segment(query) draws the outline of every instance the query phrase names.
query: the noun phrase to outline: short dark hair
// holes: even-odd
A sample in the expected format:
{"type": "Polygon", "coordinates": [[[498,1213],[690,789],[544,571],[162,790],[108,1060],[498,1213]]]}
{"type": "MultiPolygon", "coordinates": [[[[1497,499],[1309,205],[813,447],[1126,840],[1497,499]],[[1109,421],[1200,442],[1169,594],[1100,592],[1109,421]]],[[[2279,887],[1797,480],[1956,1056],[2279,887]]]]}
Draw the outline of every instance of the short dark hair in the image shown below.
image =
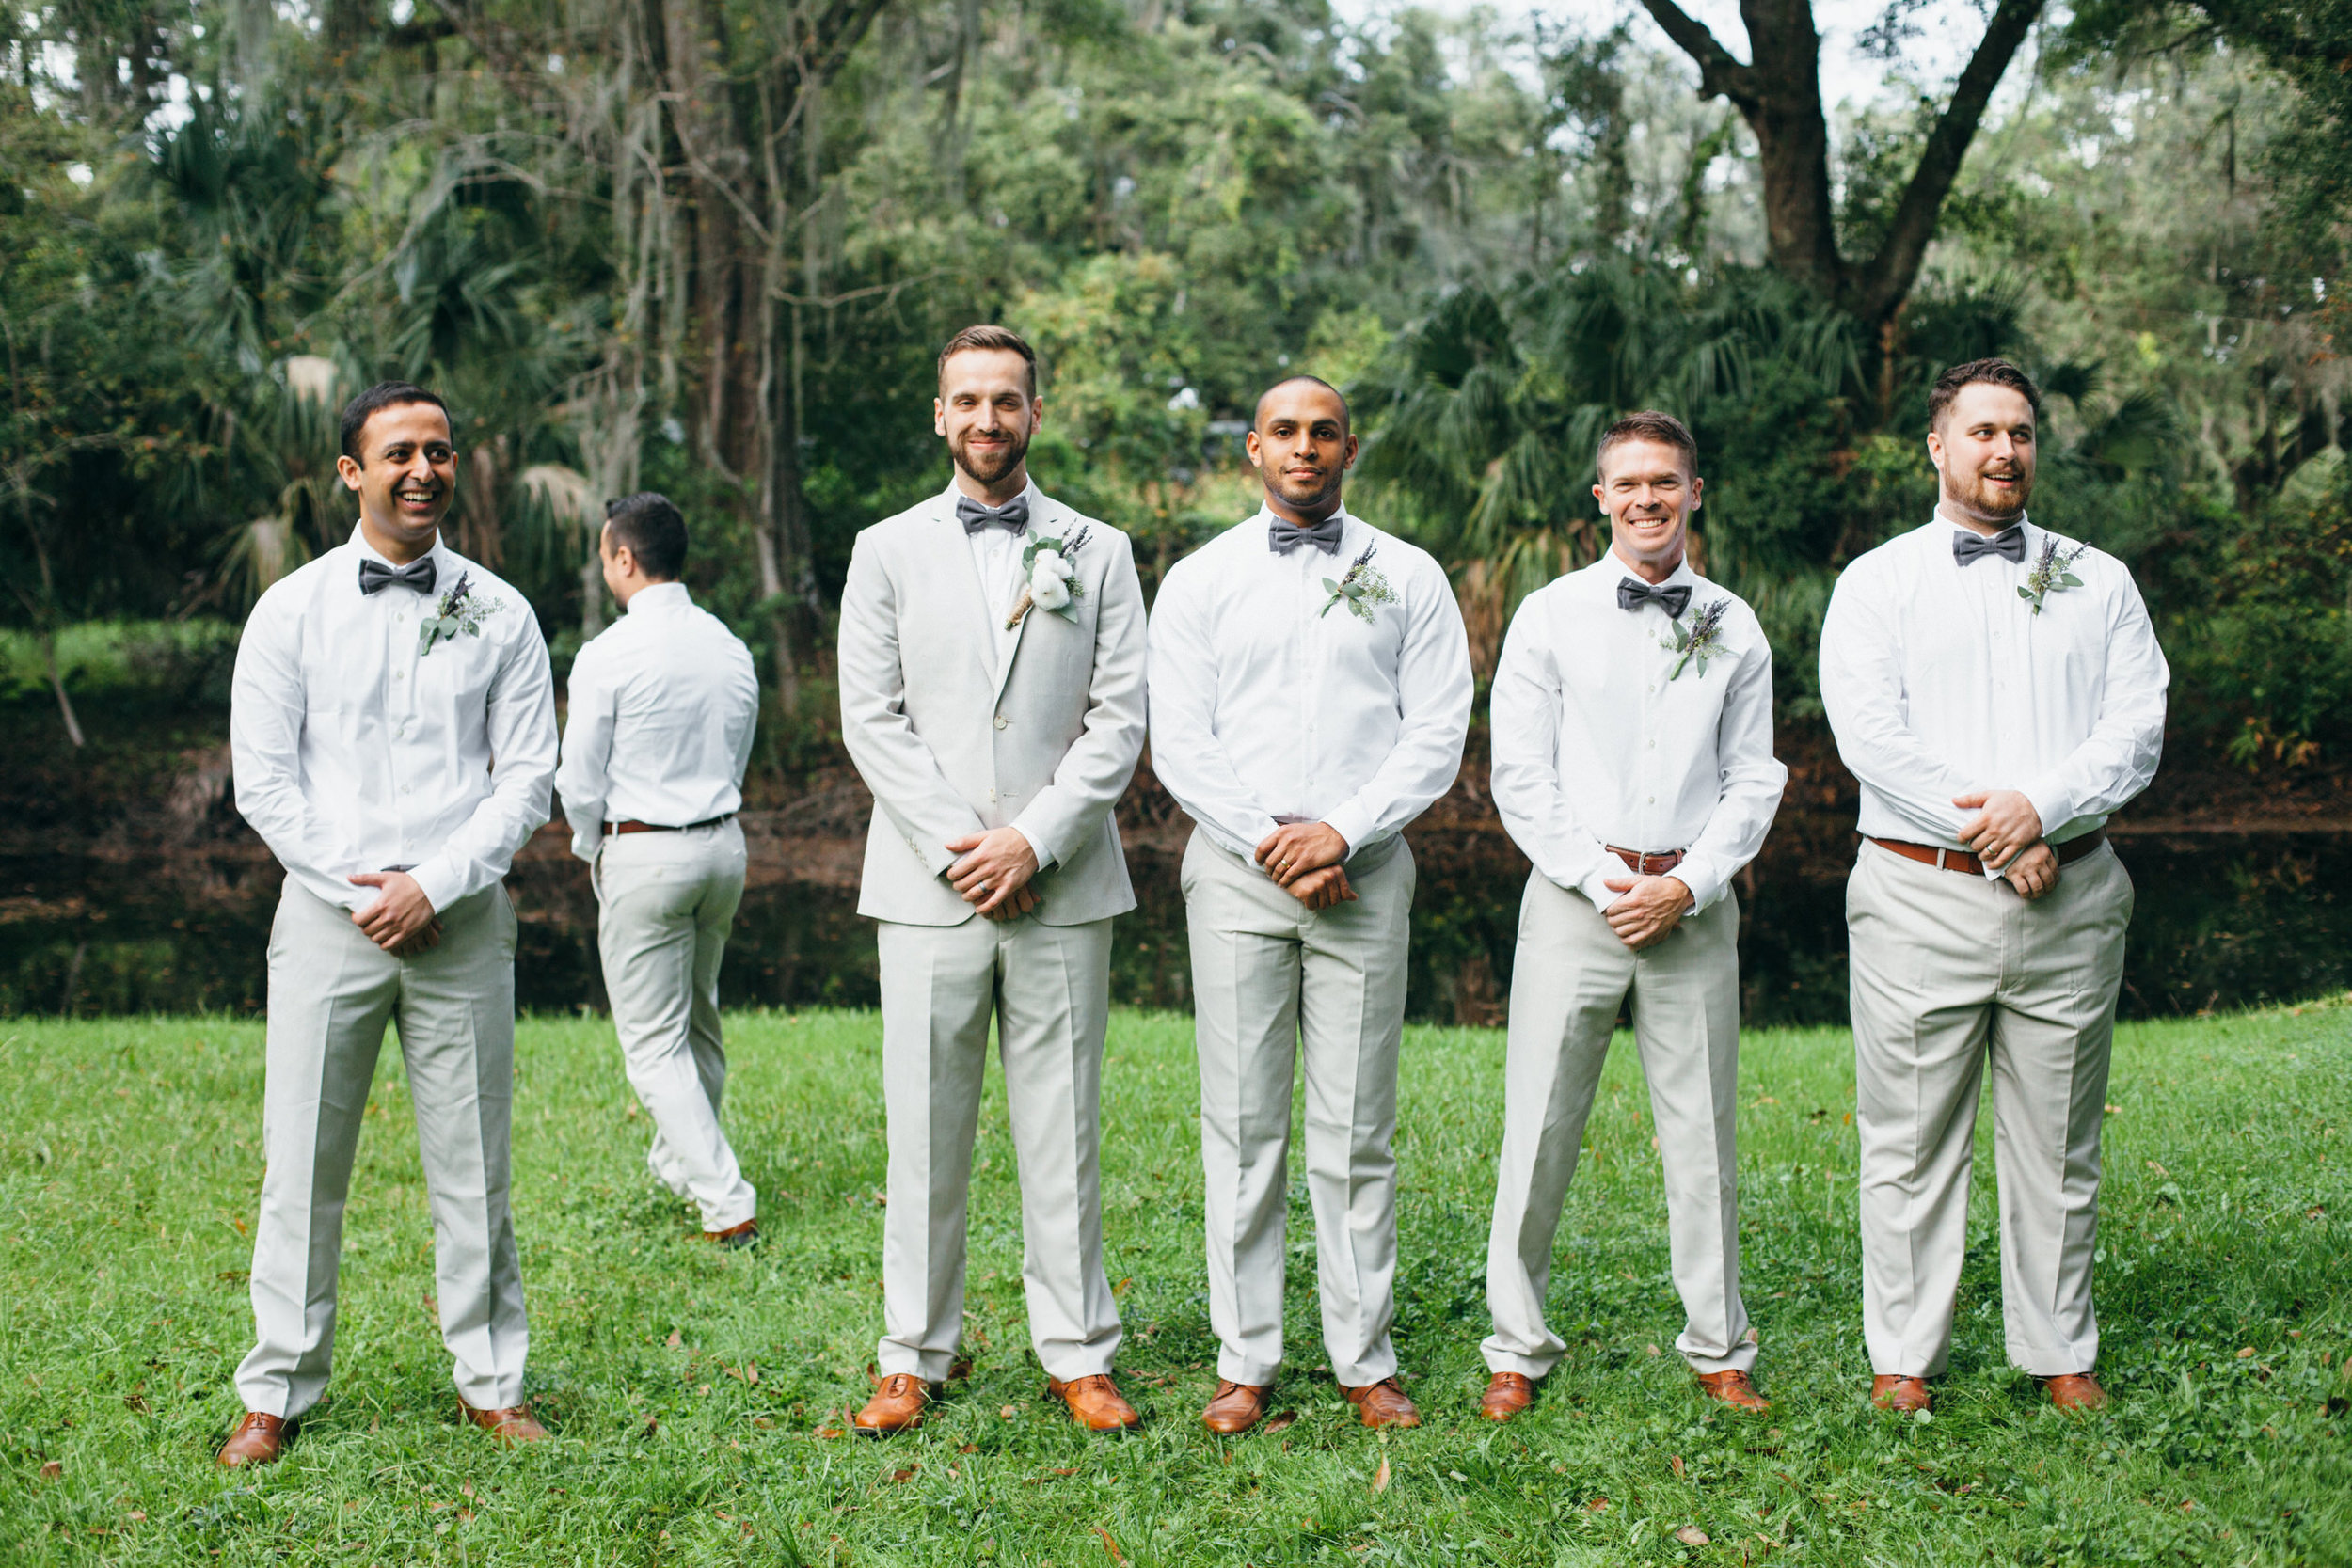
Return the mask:
{"type": "Polygon", "coordinates": [[[1343,433],[1352,428],[1352,414],[1347,400],[1338,388],[1320,377],[1302,372],[1283,377],[1265,388],[1253,407],[1252,429],[1257,425],[1266,400],[1276,391],[1286,386],[1302,383],[1320,388],[1333,396],[1340,404],[1343,433]]]}
{"type": "Polygon", "coordinates": [[[1607,452],[1617,445],[1634,441],[1645,441],[1674,447],[1681,452],[1692,474],[1697,473],[1698,451],[1694,436],[1682,421],[1671,414],[1656,410],[1641,410],[1619,419],[1604,431],[1596,448],[1596,478],[1607,452]]]}
{"type": "Polygon", "coordinates": [[[1938,376],[1930,392],[1928,404],[1929,429],[1939,431],[1960,391],[1967,385],[1983,383],[2005,387],[2021,394],[2038,417],[2042,396],[2036,384],[2013,363],[1996,356],[1964,362],[1947,369],[1938,376]]]}
{"type": "Polygon", "coordinates": [[[378,383],[357,395],[343,407],[340,423],[341,453],[363,465],[365,460],[358,441],[371,416],[388,407],[421,404],[439,407],[454,434],[447,404],[437,393],[404,380],[378,383]]]}
{"type": "Polygon", "coordinates": [[[1001,325],[982,324],[966,327],[950,338],[938,355],[939,381],[944,385],[945,366],[951,356],[966,351],[986,350],[1010,351],[1019,355],[1025,363],[1027,392],[1033,401],[1038,393],[1037,356],[1029,344],[1016,332],[1001,325]]]}
{"type": "Polygon", "coordinates": [[[688,552],[687,528],[681,513],[664,495],[653,492],[642,492],[605,502],[605,526],[611,531],[614,546],[629,548],[644,576],[657,580],[675,580],[680,576],[688,552]]]}

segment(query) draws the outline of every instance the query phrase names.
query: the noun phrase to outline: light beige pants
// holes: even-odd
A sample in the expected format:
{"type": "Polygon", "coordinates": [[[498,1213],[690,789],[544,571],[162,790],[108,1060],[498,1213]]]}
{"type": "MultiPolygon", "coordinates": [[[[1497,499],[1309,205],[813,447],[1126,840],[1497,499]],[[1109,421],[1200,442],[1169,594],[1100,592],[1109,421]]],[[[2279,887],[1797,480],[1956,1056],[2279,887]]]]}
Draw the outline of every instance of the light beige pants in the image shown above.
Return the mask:
{"type": "Polygon", "coordinates": [[[1398,1365],[1391,1337],[1396,1253],[1394,1127],[1414,862],[1401,836],[1377,845],[1347,864],[1358,901],[1312,912],[1259,869],[1196,832],[1184,860],[1201,1094],[1210,1323],[1220,1341],[1219,1376],[1245,1384],[1272,1384],[1281,1363],[1288,1159],[1294,1069],[1304,1053],[1306,1178],[1316,1227],[1318,1297],[1330,1370],[1340,1384],[1359,1387],[1394,1374],[1398,1365]]]}
{"type": "Polygon", "coordinates": [[[1025,1289],[1033,1349],[1049,1376],[1065,1382],[1110,1370],[1122,1328],[1104,1268],[1099,1185],[1100,1072],[1106,1025],[1111,920],[1049,927],[1030,916],[1000,924],[976,915],[959,926],[939,927],[881,922],[879,931],[889,1182],[883,1227],[884,1334],[878,1346],[877,1370],[944,1382],[954,1362],[963,1316],[970,1176],[992,1015],[996,1022],[1022,1196],[1025,1289]]]}
{"type": "Polygon", "coordinates": [[[2004,1317],[2009,1358],[2037,1376],[2090,1371],[2099,1338],[2091,1295],[2102,1117],[2133,885],[2108,846],[2062,869],[2055,891],[2030,903],[2006,884],[1908,861],[1866,842],[1848,883],[1852,1017],[1856,1045],[1866,1344],[1876,1374],[1935,1375],[1946,1369],[1963,1255],[1979,1091],[1988,1061],[1992,1075],[2004,1317]]]}
{"type": "Polygon", "coordinates": [[[1671,1268],[1687,1317],[1676,1347],[1699,1373],[1751,1369],[1756,1356],[1740,1288],[1736,1133],[1739,1022],[1737,899],[1730,895],[1683,922],[1665,941],[1637,953],[1624,945],[1587,896],[1561,889],[1536,872],[1526,886],[1514,966],[1506,1059],[1504,1130],[1488,1250],[1487,1291],[1495,1329],[1482,1348],[1489,1370],[1542,1378],[1566,1350],[1543,1319],[1557,1228],[1621,1003],[1630,991],[1634,1032],[1649,1090],[1667,1202],[1671,1268]]]}
{"type": "Polygon", "coordinates": [[[725,944],[745,884],[746,852],[740,825],[733,819],[711,827],[607,836],[594,869],[599,906],[598,943],[613,1021],[628,1079],[655,1125],[647,1164],[675,1194],[696,1202],[705,1230],[724,1230],[756,1216],[756,1192],[744,1177],[720,1120],[726,1073],[718,1002],[718,979],[725,944]]]}
{"type": "Polygon", "coordinates": [[[262,1182],[249,1288],[258,1338],[235,1376],[246,1410],[294,1417],[316,1404],[327,1383],[333,1342],[342,1217],[361,1124],[387,1022],[397,1022],[434,1223],[437,1307],[459,1397],[478,1409],[502,1408],[521,1403],[529,1332],[508,1197],[516,919],[502,885],[460,899],[439,912],[444,933],[439,945],[413,958],[391,958],[360,933],[349,915],[287,879],[269,945],[262,1182]]]}

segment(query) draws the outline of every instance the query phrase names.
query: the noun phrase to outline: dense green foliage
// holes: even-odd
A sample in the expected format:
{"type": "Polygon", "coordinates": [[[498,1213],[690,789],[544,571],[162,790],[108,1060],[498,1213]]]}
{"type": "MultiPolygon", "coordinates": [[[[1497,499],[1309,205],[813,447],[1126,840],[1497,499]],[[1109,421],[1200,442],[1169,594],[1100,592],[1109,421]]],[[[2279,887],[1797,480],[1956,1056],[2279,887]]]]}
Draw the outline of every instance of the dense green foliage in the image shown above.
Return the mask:
{"type": "MultiPolygon", "coordinates": [[[[0,617],[40,633],[87,618],[238,615],[262,583],[338,538],[350,515],[330,473],[334,400],[378,375],[427,378],[453,398],[466,462],[456,539],[528,589],[563,654],[609,611],[584,565],[594,500],[636,483],[671,490],[696,521],[695,589],[751,639],[787,701],[763,754],[788,772],[827,756],[823,619],[856,530],[943,482],[928,405],[935,343],[970,319],[1008,320],[1044,350],[1049,423],[1036,460],[1045,483],[1139,535],[1147,574],[1255,504],[1236,436],[1261,385],[1293,368],[1348,385],[1369,443],[1356,504],[1423,537],[1456,569],[1483,654],[1519,594],[1601,547],[1585,487],[1597,425],[1637,402],[1685,413],[1706,443],[1705,563],[1765,610],[1790,718],[1812,713],[1814,625],[1836,569],[1932,504],[1920,409],[1935,368],[1980,352],[2016,355],[2047,384],[2051,437],[2035,515],[2120,553],[2140,573],[2177,666],[2176,738],[2259,771],[2352,759],[2352,627],[2334,328],[2343,203],[2311,151],[2343,93],[2327,6],[2085,8],[2066,48],[2022,66],[1974,141],[1917,291],[1881,333],[1767,270],[1755,145],[1735,112],[1690,93],[1688,66],[1632,39],[1411,11],[1351,24],[1315,0],[895,4],[775,10],[732,0],[575,0],[560,5],[336,1],[315,15],[212,0],[109,0],[0,17],[0,308],[9,393],[0,411],[0,529],[24,558],[0,617]],[[708,29],[713,97],[658,110],[653,84],[677,72],[681,17],[708,29]],[[725,183],[707,166],[755,132],[781,166],[725,183]]],[[[1840,244],[1862,255],[1890,222],[1941,90],[1899,77],[1837,120],[1840,244]]]]}
{"type": "Polygon", "coordinates": [[[518,1038],[515,1208],[533,1322],[529,1393],[557,1435],[543,1450],[501,1455],[456,1422],[430,1304],[429,1223],[403,1078],[389,1067],[371,1099],[345,1228],[337,1364],[329,1399],[276,1469],[222,1476],[209,1454],[235,1416],[230,1373],[250,1335],[244,1278],[259,1164],[260,1027],[215,1018],[15,1024],[0,1041],[0,1556],[12,1562],[1291,1564],[1319,1562],[2319,1565],[2352,1555],[2344,1141],[2352,1117],[2352,1037],[2335,1007],[2124,1028],[2110,1090],[2099,1300],[2110,1414],[2069,1419],[2003,1364],[1989,1129],[1983,1132],[1953,1366],[1932,1422],[1870,1412],[1859,1327],[1851,1046],[1843,1032],[1752,1032],[1741,1067],[1744,1279],[1773,1411],[1754,1420],[1711,1412],[1669,1347],[1678,1327],[1646,1103],[1629,1043],[1613,1055],[1563,1227],[1549,1310],[1573,1349],[1531,1412],[1502,1431],[1480,1419],[1483,1259],[1499,1124],[1500,1033],[1413,1029],[1403,1052],[1399,1347],[1425,1427],[1366,1434],[1319,1371],[1304,1190],[1293,1193],[1287,1429],[1219,1441],[1194,1422],[1211,1388],[1190,1027],[1171,1015],[1118,1014],[1104,1072],[1105,1239],[1128,1334],[1120,1375],[1149,1424],[1125,1441],[1086,1437],[1045,1402],[1026,1347],[1013,1157],[994,1080],[977,1145],[966,1376],[924,1432],[881,1445],[841,1436],[840,1410],[863,1400],[879,1321],[881,1111],[872,1014],[736,1015],[728,1119],[762,1198],[767,1242],[746,1256],[707,1250],[642,1164],[645,1139],[605,1024],[527,1021],[518,1038]]]}

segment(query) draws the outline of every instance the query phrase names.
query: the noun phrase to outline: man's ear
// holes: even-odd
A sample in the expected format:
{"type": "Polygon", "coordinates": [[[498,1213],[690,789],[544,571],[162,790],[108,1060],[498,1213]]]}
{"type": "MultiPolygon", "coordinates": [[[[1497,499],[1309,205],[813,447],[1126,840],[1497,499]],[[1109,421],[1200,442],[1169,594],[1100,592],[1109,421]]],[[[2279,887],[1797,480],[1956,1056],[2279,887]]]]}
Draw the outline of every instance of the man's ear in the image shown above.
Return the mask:
{"type": "Polygon", "coordinates": [[[347,489],[355,493],[360,490],[363,468],[359,461],[348,455],[342,455],[337,458],[337,472],[347,489]]]}

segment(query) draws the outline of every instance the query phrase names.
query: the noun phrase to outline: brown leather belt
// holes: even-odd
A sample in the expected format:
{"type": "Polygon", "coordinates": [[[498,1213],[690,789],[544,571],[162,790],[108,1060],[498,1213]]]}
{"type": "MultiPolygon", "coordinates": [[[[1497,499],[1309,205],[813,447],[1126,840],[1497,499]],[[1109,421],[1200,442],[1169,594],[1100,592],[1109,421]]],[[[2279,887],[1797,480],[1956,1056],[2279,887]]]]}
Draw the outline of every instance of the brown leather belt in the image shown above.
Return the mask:
{"type": "MultiPolygon", "coordinates": [[[[1868,842],[1901,857],[1925,864],[1982,878],[1986,869],[1982,859],[1971,852],[1870,836],[1868,842]]],[[[2106,833],[2103,828],[2053,847],[2059,865],[2068,864],[2088,855],[2105,842],[2106,833]]]]}
{"type": "Polygon", "coordinates": [[[1616,856],[1638,876],[1662,876],[1677,867],[1688,852],[1683,850],[1645,853],[1614,846],[1604,846],[1608,852],[1616,856]]]}
{"type": "Polygon", "coordinates": [[[626,834],[654,832],[679,832],[717,826],[732,819],[736,814],[729,813],[718,816],[680,826],[652,824],[635,820],[605,823],[604,830],[607,834],[626,834]]]}

